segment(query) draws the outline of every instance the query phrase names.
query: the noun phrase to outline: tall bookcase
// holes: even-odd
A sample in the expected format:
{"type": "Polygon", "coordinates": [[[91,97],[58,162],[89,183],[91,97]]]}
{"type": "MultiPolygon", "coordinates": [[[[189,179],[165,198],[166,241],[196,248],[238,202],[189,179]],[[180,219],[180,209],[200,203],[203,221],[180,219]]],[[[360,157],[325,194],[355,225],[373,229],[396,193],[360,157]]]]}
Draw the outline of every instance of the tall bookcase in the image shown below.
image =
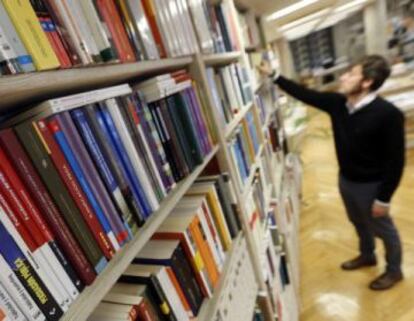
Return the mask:
{"type": "MultiPolygon", "coordinates": [[[[85,321],[127,267],[213,158],[216,157],[221,171],[229,172],[234,183],[238,178],[227,147],[228,139],[239,123],[251,112],[259,132],[260,147],[246,183],[242,190],[237,190],[237,198],[243,230],[234,241],[223,270],[219,284],[212,298],[205,301],[197,318],[200,321],[217,320],[217,315],[227,309],[240,320],[251,321],[257,302],[267,321],[277,320],[282,308],[290,315],[282,320],[297,320],[299,279],[297,253],[297,233],[299,206],[298,189],[300,185],[296,161],[284,157],[283,151],[274,152],[271,147],[267,129],[271,122],[275,120],[278,109],[277,103],[273,102],[263,123],[260,119],[260,109],[255,101],[242,107],[234,119],[224,129],[219,127],[219,118],[207,80],[206,68],[227,65],[233,62],[241,62],[246,66],[250,66],[248,54],[252,49],[245,46],[239,21],[237,17],[237,4],[232,0],[221,0],[228,3],[235,18],[237,35],[241,44],[241,50],[237,52],[207,55],[197,54],[192,56],[148,61],[117,65],[106,65],[75,69],[51,71],[0,77],[0,109],[18,112],[20,107],[35,104],[45,99],[117,84],[184,68],[188,71],[204,92],[207,104],[216,125],[217,145],[201,164],[173,190],[131,241],[115,256],[93,284],[84,290],[63,317],[64,321],[85,321]],[[254,235],[248,216],[248,205],[245,200],[254,179],[258,172],[269,180],[265,190],[266,210],[274,214],[274,223],[270,229],[268,222],[260,222],[260,238],[254,235]],[[240,265],[245,266],[250,275],[243,279],[246,293],[242,307],[236,302],[225,301],[236,270],[240,265]],[[277,262],[288,259],[289,271],[285,271],[290,281],[284,285],[269,276],[265,255],[269,248],[277,262]],[[275,234],[270,235],[271,228],[275,234]]],[[[251,86],[255,93],[268,91],[271,85],[267,80],[260,80],[259,84],[252,81],[251,86]]],[[[282,126],[277,133],[283,141],[284,132],[282,126]]]]}

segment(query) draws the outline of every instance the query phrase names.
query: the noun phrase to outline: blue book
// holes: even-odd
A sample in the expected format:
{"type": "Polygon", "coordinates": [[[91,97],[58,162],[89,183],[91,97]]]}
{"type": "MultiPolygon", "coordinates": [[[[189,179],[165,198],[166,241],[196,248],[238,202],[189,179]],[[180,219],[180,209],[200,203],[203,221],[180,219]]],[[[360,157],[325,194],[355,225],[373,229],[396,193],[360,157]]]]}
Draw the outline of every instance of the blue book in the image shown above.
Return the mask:
{"type": "Polygon", "coordinates": [[[143,210],[144,217],[148,218],[152,212],[152,210],[145,196],[142,185],[136,176],[130,159],[129,158],[122,141],[117,130],[110,114],[107,110],[105,106],[100,106],[98,113],[102,118],[107,126],[107,130],[112,141],[112,143],[115,147],[121,159],[123,165],[126,171],[127,175],[132,183],[132,186],[141,205],[143,210]]]}
{"type": "Polygon", "coordinates": [[[242,160],[239,152],[239,148],[237,147],[237,143],[238,142],[234,141],[231,146],[234,152],[234,154],[236,157],[237,166],[236,170],[238,170],[240,174],[243,183],[244,183],[247,177],[245,167],[242,160]]]}
{"type": "MultiPolygon", "coordinates": [[[[39,308],[49,321],[58,321],[63,316],[63,312],[47,288],[44,284],[19,248],[10,234],[1,221],[0,222],[0,253],[13,271],[23,286],[33,299],[39,308]]],[[[4,208],[0,208],[1,212],[4,208]]]]}
{"type": "Polygon", "coordinates": [[[88,182],[82,169],[70,147],[64,134],[60,128],[58,130],[54,130],[53,135],[64,155],[78,181],[90,204],[94,211],[96,216],[100,223],[104,232],[108,237],[112,244],[116,244],[117,243],[114,232],[111,227],[108,220],[102,210],[88,182]]]}
{"type": "Polygon", "coordinates": [[[246,152],[243,147],[242,137],[240,132],[236,134],[236,139],[237,143],[236,145],[243,164],[247,174],[247,177],[249,174],[250,167],[249,165],[247,157],[246,152]]]}
{"type": "Polygon", "coordinates": [[[94,161],[95,165],[99,172],[104,183],[119,211],[122,215],[123,222],[126,229],[131,237],[136,231],[137,227],[135,223],[132,219],[132,214],[129,209],[126,201],[122,194],[119,186],[114,177],[105,157],[104,156],[100,148],[96,138],[91,129],[87,121],[85,112],[82,107],[78,109],[70,111],[70,113],[76,125],[91,156],[94,161]],[[132,231],[134,228],[134,233],[132,231]]]}

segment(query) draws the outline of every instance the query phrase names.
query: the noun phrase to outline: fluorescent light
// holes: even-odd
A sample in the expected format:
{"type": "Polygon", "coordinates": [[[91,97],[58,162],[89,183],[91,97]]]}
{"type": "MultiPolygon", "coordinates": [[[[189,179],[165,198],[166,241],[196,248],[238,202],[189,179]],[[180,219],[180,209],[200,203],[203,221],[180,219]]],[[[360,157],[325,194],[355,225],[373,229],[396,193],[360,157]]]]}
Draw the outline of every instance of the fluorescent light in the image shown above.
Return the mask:
{"type": "Polygon", "coordinates": [[[275,12],[266,18],[267,21],[275,20],[292,13],[316,2],[320,0],[302,0],[292,5],[286,7],[280,10],[275,11],[275,12]]]}
{"type": "Polygon", "coordinates": [[[367,0],[354,0],[344,5],[340,6],[333,11],[336,13],[344,11],[348,11],[347,10],[352,8],[363,4],[367,2],[367,0]]]}
{"type": "Polygon", "coordinates": [[[330,9],[324,9],[311,14],[306,16],[302,18],[289,23],[285,24],[278,29],[281,31],[286,31],[293,28],[297,26],[319,18],[325,14],[329,12],[330,9]]]}

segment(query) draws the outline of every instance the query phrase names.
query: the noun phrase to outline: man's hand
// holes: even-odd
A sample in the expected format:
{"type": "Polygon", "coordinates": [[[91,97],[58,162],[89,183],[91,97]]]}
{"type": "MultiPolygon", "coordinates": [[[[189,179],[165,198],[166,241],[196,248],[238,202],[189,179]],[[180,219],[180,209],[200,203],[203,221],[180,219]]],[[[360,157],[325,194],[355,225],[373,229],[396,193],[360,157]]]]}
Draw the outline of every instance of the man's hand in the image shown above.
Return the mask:
{"type": "Polygon", "coordinates": [[[270,61],[264,60],[263,59],[260,65],[261,66],[256,66],[256,67],[262,75],[268,77],[272,76],[275,72],[272,68],[269,62],[270,61]]]}
{"type": "Polygon", "coordinates": [[[374,202],[372,208],[372,216],[375,218],[383,217],[387,215],[388,215],[389,211],[389,206],[385,205],[378,204],[377,202],[374,202]]]}

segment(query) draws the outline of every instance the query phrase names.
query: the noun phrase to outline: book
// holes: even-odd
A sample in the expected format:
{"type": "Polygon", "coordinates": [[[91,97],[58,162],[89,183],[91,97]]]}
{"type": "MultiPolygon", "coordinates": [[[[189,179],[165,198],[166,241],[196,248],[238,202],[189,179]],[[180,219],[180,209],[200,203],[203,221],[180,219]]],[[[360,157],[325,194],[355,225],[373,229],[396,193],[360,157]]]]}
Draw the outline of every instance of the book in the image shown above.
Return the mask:
{"type": "Polygon", "coordinates": [[[10,44],[17,56],[17,62],[22,70],[22,71],[26,72],[30,72],[35,70],[35,69],[31,55],[27,51],[20,38],[13,24],[4,7],[3,3],[0,3],[0,23],[2,31],[8,40],[10,44]]]}
{"type": "Polygon", "coordinates": [[[108,164],[88,123],[83,108],[79,108],[71,111],[70,113],[82,137],[85,144],[104,183],[111,196],[113,202],[116,206],[118,212],[122,214],[123,223],[125,224],[126,228],[131,230],[132,234],[136,233],[138,227],[133,218],[133,216],[123,195],[116,181],[108,164]]]}
{"type": "Polygon", "coordinates": [[[16,304],[9,294],[6,287],[3,285],[1,281],[0,282],[0,307],[1,307],[5,310],[7,315],[10,319],[11,320],[19,321],[23,321],[27,320],[24,315],[20,309],[16,304]]]}
{"type": "Polygon", "coordinates": [[[129,305],[136,310],[136,315],[137,313],[138,320],[147,321],[156,321],[156,317],[155,313],[145,297],[136,295],[130,294],[117,293],[111,290],[105,296],[103,300],[105,302],[121,304],[129,305]]]}
{"type": "Polygon", "coordinates": [[[172,241],[150,240],[138,254],[133,261],[133,263],[142,264],[159,265],[170,266],[180,282],[185,282],[182,288],[192,310],[194,315],[197,315],[203,300],[203,296],[191,267],[190,263],[186,257],[183,250],[178,241],[172,241]]]}
{"type": "Polygon", "coordinates": [[[27,320],[32,321],[45,321],[46,319],[45,315],[42,312],[32,298],[29,293],[23,286],[21,282],[17,277],[2,255],[0,253],[0,281],[6,288],[10,296],[13,300],[20,308],[23,314],[27,320]]]}
{"type": "Polygon", "coordinates": [[[31,56],[37,70],[42,70],[58,68],[60,66],[59,62],[42,29],[33,9],[30,4],[29,0],[13,1],[15,0],[4,0],[3,4],[19,35],[28,52],[31,56]]]}
{"type": "Polygon", "coordinates": [[[11,44],[11,42],[5,32],[5,30],[0,24],[0,42],[1,40],[0,47],[0,74],[4,75],[13,74],[19,73],[23,71],[20,66],[17,60],[17,55],[11,44]]]}
{"type": "Polygon", "coordinates": [[[48,119],[47,124],[54,136],[66,158],[70,162],[73,171],[77,167],[76,175],[80,174],[79,177],[83,177],[80,182],[102,226],[110,241],[114,251],[119,251],[120,247],[128,240],[129,234],[124,225],[107,193],[99,176],[90,158],[71,118],[69,112],[63,112],[48,119]]]}
{"type": "Polygon", "coordinates": [[[153,0],[141,0],[142,6],[144,10],[145,16],[147,17],[149,26],[151,30],[152,35],[158,50],[160,58],[165,58],[167,57],[167,53],[165,45],[162,38],[163,37],[158,24],[155,10],[153,2],[153,0]]]}
{"type": "Polygon", "coordinates": [[[15,132],[24,148],[32,161],[34,166],[42,179],[55,203],[60,210],[65,220],[79,243],[87,258],[94,268],[97,273],[100,273],[106,265],[107,261],[98,245],[93,237],[82,216],[74,202],[52,161],[49,156],[51,150],[44,144],[44,140],[40,138],[40,128],[35,124],[30,122],[26,122],[19,125],[14,128],[15,132]]]}
{"type": "Polygon", "coordinates": [[[21,217],[30,225],[32,234],[41,233],[44,238],[44,244],[47,244],[49,249],[47,258],[49,262],[54,274],[59,278],[60,284],[64,287],[66,292],[72,300],[76,299],[79,293],[75,283],[82,288],[80,285],[80,281],[73,268],[55,241],[55,236],[47,225],[35,203],[17,174],[7,156],[2,148],[0,148],[0,161],[1,159],[0,171],[3,172],[10,184],[10,188],[21,201],[26,210],[26,215],[21,217]]]}
{"type": "MultiPolygon", "coordinates": [[[[4,226],[2,222],[0,222],[0,239],[2,246],[0,249],[0,253],[24,287],[47,318],[49,321],[58,321],[63,314],[63,312],[42,281],[29,263],[24,255],[19,249],[13,239],[4,226]]],[[[0,207],[0,212],[4,210],[0,207]]]]}

